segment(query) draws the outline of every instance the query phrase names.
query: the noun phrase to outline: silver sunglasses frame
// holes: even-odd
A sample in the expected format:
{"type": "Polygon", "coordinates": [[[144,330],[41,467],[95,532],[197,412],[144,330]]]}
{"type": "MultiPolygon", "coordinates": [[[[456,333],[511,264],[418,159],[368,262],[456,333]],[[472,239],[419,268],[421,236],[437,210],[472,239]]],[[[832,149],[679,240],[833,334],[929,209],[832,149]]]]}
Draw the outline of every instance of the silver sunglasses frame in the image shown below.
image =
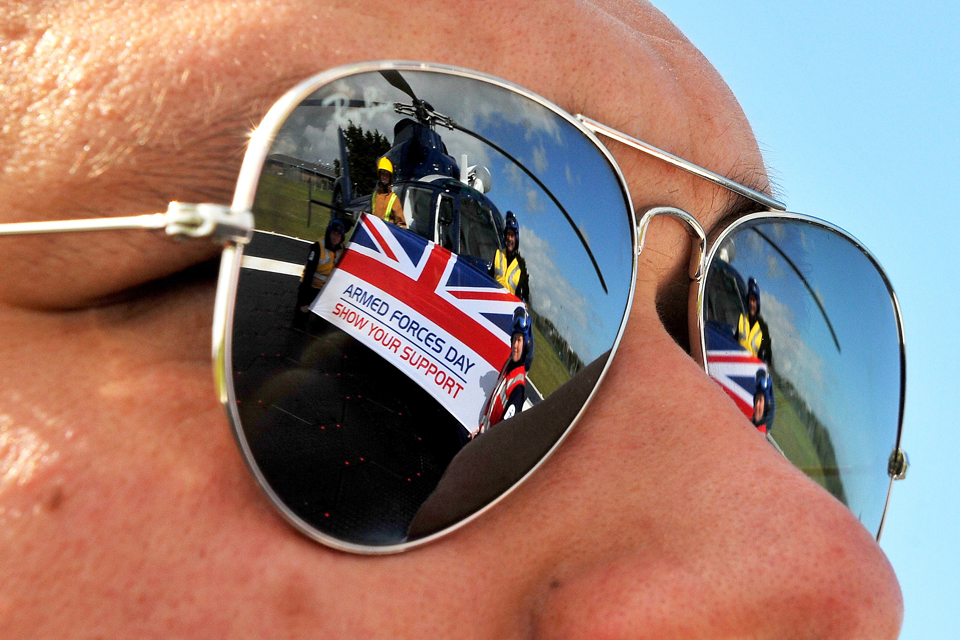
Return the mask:
{"type": "Polygon", "coordinates": [[[320,88],[347,76],[382,71],[423,71],[469,79],[505,89],[522,96],[547,109],[573,126],[592,142],[614,170],[626,203],[633,246],[630,287],[625,311],[607,360],[594,387],[572,421],[544,455],[505,491],[481,508],[451,525],[430,535],[396,544],[372,546],[346,542],[317,530],[291,510],[273,491],[259,469],[242,431],[231,372],[231,354],[234,299],[239,277],[243,248],[239,245],[229,252],[225,250],[221,265],[215,319],[223,317],[223,322],[215,323],[224,333],[214,336],[215,359],[223,365],[218,381],[222,379],[221,398],[228,413],[235,437],[248,466],[261,488],[281,514],[289,523],[309,538],[336,549],[359,554],[379,555],[397,553],[427,544],[464,526],[492,508],[520,485],[546,461],[566,438],[586,409],[607,372],[622,338],[633,301],[638,264],[638,241],[636,220],[632,200],[620,168],[611,153],[581,121],[547,100],[523,88],[495,77],[454,67],[421,63],[387,61],[349,65],[329,70],[301,82],[285,94],[268,112],[253,134],[242,164],[232,206],[233,210],[248,210],[252,207],[260,174],[275,134],[291,113],[302,101],[320,88]],[[226,292],[221,300],[220,291],[226,292]]]}
{"type": "MultiPolygon", "coordinates": [[[[231,205],[171,203],[167,212],[124,217],[0,224],[0,236],[89,231],[128,230],[163,230],[168,236],[211,239],[223,245],[213,319],[212,346],[215,387],[230,421],[234,436],[251,473],[280,514],[304,535],[327,546],[352,553],[378,555],[397,553],[425,545],[462,527],[490,509],[518,487],[547,460],[576,425],[605,376],[622,339],[634,296],[638,262],[650,221],[661,214],[678,219],[687,226],[692,238],[690,312],[697,320],[697,327],[691,327],[691,355],[707,373],[702,302],[705,284],[705,267],[711,263],[720,238],[743,223],[760,218],[796,219],[817,224],[841,234],[855,244],[874,263],[887,285],[896,313],[901,353],[901,400],[896,446],[887,469],[892,481],[904,478],[908,462],[900,447],[906,386],[905,351],[900,306],[887,276],[873,255],[849,233],[824,221],[799,214],[787,213],[785,204],[769,196],[582,115],[573,115],[519,85],[485,74],[446,65],[401,61],[380,61],[341,66],[306,79],[284,94],[270,109],[250,138],[231,205]],[[244,246],[253,237],[254,223],[251,211],[261,171],[277,130],[299,103],[322,86],[351,75],[389,70],[434,72],[479,81],[514,92],[550,110],[589,138],[614,169],[627,204],[633,248],[632,275],[626,310],[607,361],[592,391],[571,423],[543,457],[511,487],[482,508],[445,529],[415,540],[390,545],[374,546],[349,543],[320,532],[298,517],[277,497],[257,467],[241,429],[231,371],[231,354],[233,311],[244,246]],[[721,231],[708,254],[706,233],[694,216],[674,207],[655,207],[646,211],[638,222],[630,191],[620,168],[609,149],[596,136],[608,137],[767,207],[768,211],[743,217],[721,231]]],[[[890,496],[889,488],[883,514],[885,518],[890,496]]]]}

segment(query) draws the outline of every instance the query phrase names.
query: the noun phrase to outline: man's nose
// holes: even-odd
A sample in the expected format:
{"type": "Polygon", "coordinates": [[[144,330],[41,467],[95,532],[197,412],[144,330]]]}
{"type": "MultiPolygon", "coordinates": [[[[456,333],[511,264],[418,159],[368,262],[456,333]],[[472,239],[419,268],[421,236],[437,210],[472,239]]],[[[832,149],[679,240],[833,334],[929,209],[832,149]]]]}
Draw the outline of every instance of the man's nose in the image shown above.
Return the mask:
{"type": "Polygon", "coordinates": [[[545,471],[565,476],[557,481],[578,495],[564,504],[580,503],[570,521],[578,523],[576,533],[567,532],[567,552],[543,586],[543,596],[534,616],[537,637],[555,638],[896,638],[902,618],[901,595],[892,569],[871,535],[842,504],[802,474],[774,450],[716,385],[664,332],[654,309],[638,303],[619,353],[586,416],[545,471]]]}

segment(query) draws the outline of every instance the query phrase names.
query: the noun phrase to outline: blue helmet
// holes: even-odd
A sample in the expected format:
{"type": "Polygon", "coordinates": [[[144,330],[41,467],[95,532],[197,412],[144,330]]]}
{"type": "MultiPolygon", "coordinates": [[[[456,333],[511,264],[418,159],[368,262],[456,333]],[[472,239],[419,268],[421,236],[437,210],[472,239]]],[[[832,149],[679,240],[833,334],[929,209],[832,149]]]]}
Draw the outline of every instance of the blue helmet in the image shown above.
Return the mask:
{"type": "Polygon", "coordinates": [[[751,295],[754,296],[757,302],[757,313],[760,314],[760,289],[758,284],[755,279],[751,277],[748,281],[747,292],[747,296],[748,300],[751,295]]]}
{"type": "Polygon", "coordinates": [[[527,371],[532,367],[533,351],[532,320],[526,309],[519,305],[514,311],[513,318],[511,336],[511,342],[514,336],[520,335],[523,339],[523,343],[522,360],[527,371]]]}
{"type": "Polygon", "coordinates": [[[341,235],[341,245],[346,238],[346,231],[345,226],[342,220],[332,217],[328,224],[325,234],[325,245],[327,249],[332,249],[331,240],[331,235],[334,231],[338,231],[341,235]]]}
{"type": "Polygon", "coordinates": [[[505,239],[507,231],[514,231],[516,241],[515,250],[519,250],[520,236],[520,230],[515,214],[511,211],[507,211],[505,219],[504,234],[504,239],[505,239]]]}
{"type": "Polygon", "coordinates": [[[763,369],[759,369],[756,374],[756,393],[762,393],[769,400],[772,390],[772,383],[767,371],[763,369]]]}
{"type": "Polygon", "coordinates": [[[525,340],[528,340],[531,329],[531,319],[528,313],[524,307],[518,306],[515,310],[513,316],[512,331],[512,335],[521,334],[524,336],[525,340]]]}
{"type": "Polygon", "coordinates": [[[514,311],[511,336],[519,334],[523,336],[524,344],[524,362],[526,370],[529,371],[533,363],[534,351],[534,346],[532,330],[532,318],[524,307],[518,306],[514,311]]]}

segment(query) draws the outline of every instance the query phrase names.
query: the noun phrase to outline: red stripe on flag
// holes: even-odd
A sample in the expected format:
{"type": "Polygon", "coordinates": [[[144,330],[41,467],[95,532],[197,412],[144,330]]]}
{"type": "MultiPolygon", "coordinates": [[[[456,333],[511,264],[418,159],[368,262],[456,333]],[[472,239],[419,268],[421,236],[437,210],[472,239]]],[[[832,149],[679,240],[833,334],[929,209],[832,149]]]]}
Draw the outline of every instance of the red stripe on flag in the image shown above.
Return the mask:
{"type": "Polygon", "coordinates": [[[748,418],[752,418],[753,414],[753,406],[745,402],[731,390],[717,380],[714,379],[734,402],[744,415],[748,418]]]}
{"type": "Polygon", "coordinates": [[[364,216],[363,221],[365,227],[374,237],[385,254],[392,260],[397,261],[396,257],[385,240],[379,232],[374,224],[368,221],[368,217],[364,216]]]}
{"type": "Polygon", "coordinates": [[[337,268],[363,280],[396,298],[468,346],[496,370],[500,369],[508,356],[511,348],[471,316],[439,296],[435,292],[450,257],[449,251],[433,249],[418,282],[378,261],[359,252],[347,250],[337,268]]]}
{"type": "Polygon", "coordinates": [[[497,301],[503,301],[508,302],[516,300],[515,296],[507,292],[499,291],[492,291],[486,292],[473,290],[467,291],[462,291],[448,290],[449,294],[459,299],[497,301]]]}
{"type": "Polygon", "coordinates": [[[708,363],[730,363],[753,364],[762,364],[762,361],[758,358],[750,354],[736,355],[713,356],[708,353],[707,357],[708,363]]]}

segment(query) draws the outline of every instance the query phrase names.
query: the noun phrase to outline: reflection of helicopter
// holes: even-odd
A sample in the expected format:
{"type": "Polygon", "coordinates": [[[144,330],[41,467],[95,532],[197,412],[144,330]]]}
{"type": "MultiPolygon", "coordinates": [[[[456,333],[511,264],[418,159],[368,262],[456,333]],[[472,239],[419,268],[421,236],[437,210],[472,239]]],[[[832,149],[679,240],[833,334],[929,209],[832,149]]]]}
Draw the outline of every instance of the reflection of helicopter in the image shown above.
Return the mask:
{"type": "MultiPolygon", "coordinates": [[[[384,80],[411,98],[411,104],[392,103],[393,110],[403,117],[394,127],[393,147],[383,154],[394,166],[393,189],[398,196],[410,229],[465,258],[483,270],[489,267],[497,250],[501,249],[504,220],[500,211],[487,196],[492,187],[492,175],[486,167],[467,164],[467,155],[463,155],[459,164],[449,153],[444,142],[436,130],[437,126],[459,131],[479,140],[503,156],[530,178],[557,207],[579,239],[590,259],[605,292],[606,285],[593,253],[578,226],[563,206],[541,180],[520,161],[494,142],[458,124],[451,118],[438,112],[427,102],[419,98],[398,71],[381,71],[384,80]]],[[[352,226],[360,212],[370,210],[370,196],[356,196],[349,172],[348,149],[341,129],[339,136],[341,174],[334,186],[331,209],[352,226]]],[[[350,101],[344,106],[361,107],[383,106],[375,103],[350,101]]],[[[303,105],[323,103],[306,100],[303,105]]]]}
{"type": "MultiPolygon", "coordinates": [[[[399,198],[410,229],[484,269],[492,263],[496,251],[501,248],[503,217],[497,207],[485,194],[490,191],[492,179],[488,170],[481,166],[461,167],[448,152],[445,144],[435,129],[438,124],[451,129],[458,128],[450,118],[436,112],[429,103],[420,100],[398,72],[382,72],[386,80],[412,98],[413,104],[394,103],[394,110],[404,117],[394,126],[393,147],[384,155],[394,166],[393,190],[399,198]]],[[[342,174],[334,185],[332,207],[338,215],[353,225],[361,211],[370,211],[370,195],[355,196],[350,174],[347,145],[341,129],[339,135],[342,174]]]]}

